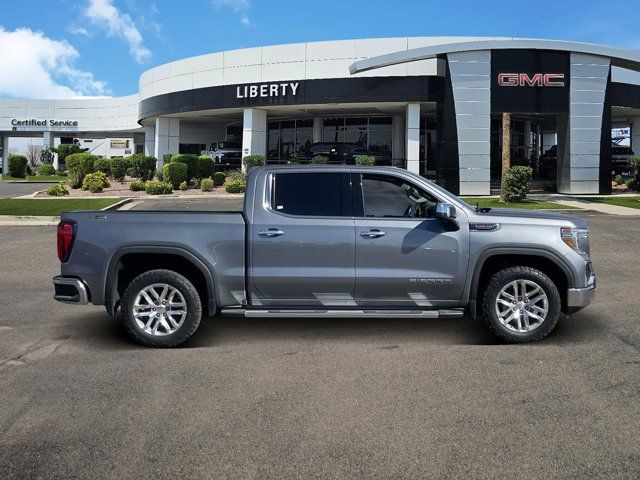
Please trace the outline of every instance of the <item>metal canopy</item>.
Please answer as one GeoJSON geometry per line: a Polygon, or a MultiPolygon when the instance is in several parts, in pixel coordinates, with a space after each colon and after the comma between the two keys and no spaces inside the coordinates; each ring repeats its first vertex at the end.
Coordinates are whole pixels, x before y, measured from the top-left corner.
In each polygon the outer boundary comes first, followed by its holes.
{"type": "Polygon", "coordinates": [[[640,71],[640,51],[587,43],[555,40],[511,39],[504,39],[500,40],[483,40],[451,43],[405,50],[361,60],[353,63],[349,68],[351,75],[388,66],[434,58],[450,53],[498,49],[519,49],[564,51],[594,55],[611,58],[611,65],[626,68],[631,70],[640,71]]]}

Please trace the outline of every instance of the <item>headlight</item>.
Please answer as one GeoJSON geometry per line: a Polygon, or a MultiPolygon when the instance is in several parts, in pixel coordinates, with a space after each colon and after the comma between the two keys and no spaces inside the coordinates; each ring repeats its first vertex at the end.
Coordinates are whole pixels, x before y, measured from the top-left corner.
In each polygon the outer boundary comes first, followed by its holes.
{"type": "Polygon", "coordinates": [[[564,227],[561,230],[561,237],[564,242],[574,250],[579,253],[589,255],[590,251],[589,233],[588,229],[583,229],[564,227]]]}

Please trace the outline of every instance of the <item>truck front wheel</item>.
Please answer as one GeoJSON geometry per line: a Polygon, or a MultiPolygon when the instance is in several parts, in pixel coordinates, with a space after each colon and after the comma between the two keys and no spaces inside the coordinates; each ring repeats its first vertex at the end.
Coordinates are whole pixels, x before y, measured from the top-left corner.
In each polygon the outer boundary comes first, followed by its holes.
{"type": "Polygon", "coordinates": [[[536,341],[542,339],[552,331],[556,325],[561,311],[561,298],[556,286],[550,278],[542,272],[534,268],[523,266],[517,266],[504,269],[493,275],[485,291],[483,303],[483,316],[490,330],[497,336],[503,340],[512,343],[518,343],[536,341]]]}
{"type": "Polygon", "coordinates": [[[174,347],[186,341],[198,328],[202,315],[202,309],[199,295],[196,288],[187,278],[173,271],[157,269],[145,272],[133,279],[126,289],[122,299],[122,320],[127,331],[134,340],[144,345],[156,347],[174,347]]]}

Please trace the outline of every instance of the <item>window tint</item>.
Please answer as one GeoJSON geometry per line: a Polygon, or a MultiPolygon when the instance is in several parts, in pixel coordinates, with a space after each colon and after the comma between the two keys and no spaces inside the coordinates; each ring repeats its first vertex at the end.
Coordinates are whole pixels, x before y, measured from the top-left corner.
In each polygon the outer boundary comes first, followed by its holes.
{"type": "Polygon", "coordinates": [[[364,206],[364,216],[369,217],[398,217],[423,218],[433,216],[437,200],[425,191],[397,177],[381,175],[362,174],[362,190],[364,206]]]}
{"type": "Polygon", "coordinates": [[[271,206],[273,210],[291,215],[312,216],[352,216],[352,203],[350,187],[344,175],[339,173],[279,173],[274,175],[274,180],[271,206]]]}

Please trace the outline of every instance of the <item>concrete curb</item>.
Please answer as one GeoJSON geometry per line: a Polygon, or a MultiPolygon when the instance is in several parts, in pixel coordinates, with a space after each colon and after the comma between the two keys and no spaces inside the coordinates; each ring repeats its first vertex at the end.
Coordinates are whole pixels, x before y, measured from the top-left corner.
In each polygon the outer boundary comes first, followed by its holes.
{"type": "Polygon", "coordinates": [[[60,221],[60,217],[42,216],[22,216],[0,215],[0,227],[3,226],[55,226],[60,221]]]}

